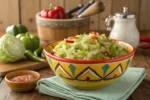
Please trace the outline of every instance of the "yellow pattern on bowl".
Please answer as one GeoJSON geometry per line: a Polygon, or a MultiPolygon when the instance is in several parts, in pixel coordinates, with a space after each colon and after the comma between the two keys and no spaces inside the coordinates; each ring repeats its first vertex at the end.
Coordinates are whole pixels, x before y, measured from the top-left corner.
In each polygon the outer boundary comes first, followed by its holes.
{"type": "Polygon", "coordinates": [[[128,46],[128,50],[129,52],[127,55],[117,58],[105,60],[76,60],[63,58],[57,57],[53,55],[50,53],[54,46],[55,47],[59,42],[59,41],[57,42],[50,43],[44,48],[44,52],[46,56],[47,61],[51,68],[55,73],[58,76],[65,82],[68,84],[80,89],[96,89],[101,88],[117,80],[122,75],[123,75],[130,64],[134,55],[135,51],[134,47],[127,43],[120,41],[119,42],[124,44],[128,46]]]}

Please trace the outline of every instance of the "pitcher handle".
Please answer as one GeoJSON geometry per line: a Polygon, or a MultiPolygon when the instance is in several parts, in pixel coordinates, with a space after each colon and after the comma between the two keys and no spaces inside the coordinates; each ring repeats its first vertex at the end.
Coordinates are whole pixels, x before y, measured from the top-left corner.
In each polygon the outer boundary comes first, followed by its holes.
{"type": "Polygon", "coordinates": [[[114,17],[110,15],[106,18],[105,23],[107,27],[107,31],[111,31],[112,29],[111,25],[111,21],[115,20],[114,19],[114,17]]]}

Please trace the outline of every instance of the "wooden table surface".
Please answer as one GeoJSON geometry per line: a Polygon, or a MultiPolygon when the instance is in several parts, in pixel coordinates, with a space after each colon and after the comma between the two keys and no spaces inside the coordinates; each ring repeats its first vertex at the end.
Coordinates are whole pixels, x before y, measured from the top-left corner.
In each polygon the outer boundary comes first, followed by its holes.
{"type": "MultiPolygon", "coordinates": [[[[142,82],[138,87],[132,94],[128,99],[129,100],[150,100],[150,49],[139,49],[139,47],[136,51],[133,61],[131,65],[133,67],[141,67],[146,69],[146,72],[147,74],[145,78],[142,82]]],[[[26,93],[17,93],[13,91],[7,86],[5,82],[4,77],[0,77],[0,100],[62,100],[59,98],[55,98],[50,96],[44,95],[39,93],[37,88],[34,90],[30,92],[26,93]]],[[[41,74],[41,78],[45,78],[53,76],[55,74],[49,69],[51,68],[44,68],[46,69],[36,70],[41,74]]],[[[141,36],[143,36],[150,37],[150,32],[141,32],[141,36]]],[[[2,34],[4,33],[0,33],[0,37],[2,34]]]]}

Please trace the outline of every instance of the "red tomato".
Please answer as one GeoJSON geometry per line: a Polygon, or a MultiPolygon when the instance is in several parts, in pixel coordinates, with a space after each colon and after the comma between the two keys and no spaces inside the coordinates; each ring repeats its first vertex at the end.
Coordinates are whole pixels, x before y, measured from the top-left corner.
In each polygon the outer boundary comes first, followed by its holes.
{"type": "Polygon", "coordinates": [[[41,13],[41,17],[53,19],[65,19],[66,17],[66,15],[64,9],[60,6],[56,6],[53,10],[53,8],[52,4],[48,10],[46,9],[42,10],[41,13]]]}
{"type": "Polygon", "coordinates": [[[58,17],[58,13],[57,10],[50,10],[48,13],[48,18],[55,19],[59,18],[58,17]]]}
{"type": "Polygon", "coordinates": [[[110,54],[107,50],[105,53],[106,56],[109,56],[110,54]]]}
{"type": "Polygon", "coordinates": [[[92,36],[93,41],[94,40],[98,40],[98,37],[96,36],[92,36]]]}
{"type": "Polygon", "coordinates": [[[41,17],[48,18],[48,14],[49,10],[45,9],[41,11],[41,14],[40,12],[41,17]]]}
{"type": "Polygon", "coordinates": [[[56,53],[53,51],[50,53],[53,55],[56,53]]]}
{"type": "Polygon", "coordinates": [[[90,34],[98,35],[97,34],[97,32],[93,31],[91,31],[90,34]]]}
{"type": "Polygon", "coordinates": [[[67,43],[74,43],[74,40],[66,40],[67,43]]]}
{"type": "Polygon", "coordinates": [[[61,6],[57,6],[53,9],[59,9],[64,11],[64,10],[61,6]]]}
{"type": "Polygon", "coordinates": [[[65,19],[66,17],[66,15],[64,10],[61,6],[57,6],[53,9],[57,10],[59,20],[60,19],[65,19]]]}

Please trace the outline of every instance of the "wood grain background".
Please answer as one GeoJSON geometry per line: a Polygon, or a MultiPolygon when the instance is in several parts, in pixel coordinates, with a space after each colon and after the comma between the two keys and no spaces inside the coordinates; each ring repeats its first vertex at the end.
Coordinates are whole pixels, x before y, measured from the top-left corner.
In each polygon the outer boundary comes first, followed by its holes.
{"type": "MultiPolygon", "coordinates": [[[[88,3],[89,0],[0,0],[0,31],[5,31],[5,28],[9,25],[21,23],[27,26],[29,30],[31,30],[35,31],[36,29],[35,14],[45,8],[48,8],[49,4],[52,3],[55,5],[60,5],[64,7],[66,11],[76,6],[81,3],[85,4],[88,3]]],[[[103,13],[91,16],[91,30],[106,30],[105,22],[104,21],[107,16],[113,14],[117,12],[121,12],[123,7],[125,6],[129,8],[129,11],[135,13],[137,16],[137,26],[139,30],[150,30],[150,7],[150,0],[100,0],[102,1],[106,4],[106,8],[104,12],[103,13]]]]}

